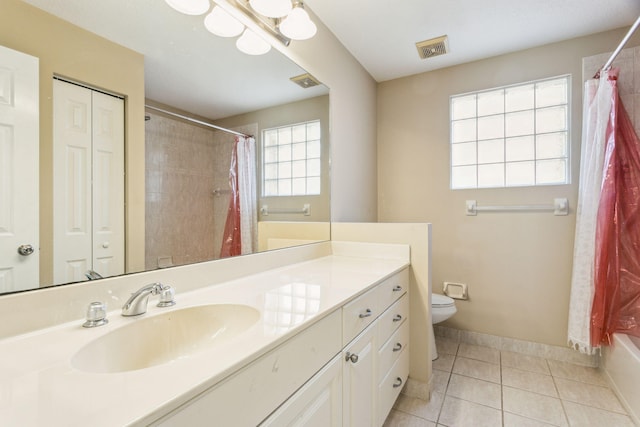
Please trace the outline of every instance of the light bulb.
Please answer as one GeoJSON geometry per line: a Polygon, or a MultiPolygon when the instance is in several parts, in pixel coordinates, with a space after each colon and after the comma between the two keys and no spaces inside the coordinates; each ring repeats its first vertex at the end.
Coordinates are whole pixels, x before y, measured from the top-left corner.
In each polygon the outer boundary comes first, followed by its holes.
{"type": "Polygon", "coordinates": [[[314,36],[317,31],[316,25],[312,22],[307,12],[302,7],[296,6],[291,12],[280,24],[279,28],[282,34],[291,39],[296,40],[305,40],[314,36]]]}
{"type": "Polygon", "coordinates": [[[207,30],[216,35],[222,37],[235,37],[241,34],[244,29],[244,25],[219,6],[214,6],[213,10],[205,18],[204,23],[207,30]]]}
{"type": "Polygon", "coordinates": [[[277,18],[286,16],[292,9],[292,5],[291,0],[250,0],[249,2],[251,6],[255,11],[264,16],[273,18],[277,18]]]}
{"type": "Polygon", "coordinates": [[[251,55],[260,55],[265,54],[271,49],[271,45],[258,36],[252,31],[247,28],[239,38],[237,39],[236,44],[237,48],[244,53],[251,55]]]}
{"type": "Polygon", "coordinates": [[[209,10],[210,6],[209,0],[165,0],[168,5],[179,12],[189,15],[200,15],[205,13],[209,10]]]}

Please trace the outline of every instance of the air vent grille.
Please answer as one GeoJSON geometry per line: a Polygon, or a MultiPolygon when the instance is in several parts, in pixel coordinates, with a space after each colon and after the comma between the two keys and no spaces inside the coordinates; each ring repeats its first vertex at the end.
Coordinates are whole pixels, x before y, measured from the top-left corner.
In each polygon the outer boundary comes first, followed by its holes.
{"type": "Polygon", "coordinates": [[[316,86],[320,84],[321,84],[318,80],[311,75],[307,73],[301,75],[290,78],[291,81],[297,84],[303,88],[308,88],[316,86]]]}
{"type": "Polygon", "coordinates": [[[419,54],[421,59],[425,59],[430,58],[448,53],[448,40],[446,35],[439,37],[415,43],[419,54]]]}

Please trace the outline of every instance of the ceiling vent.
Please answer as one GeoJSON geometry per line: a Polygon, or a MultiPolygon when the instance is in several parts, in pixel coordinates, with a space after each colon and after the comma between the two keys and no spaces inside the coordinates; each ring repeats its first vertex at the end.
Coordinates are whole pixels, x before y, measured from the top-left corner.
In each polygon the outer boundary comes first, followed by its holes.
{"type": "Polygon", "coordinates": [[[425,59],[430,58],[448,53],[448,40],[446,35],[443,36],[419,42],[416,43],[417,50],[419,55],[421,59],[425,59]]]}
{"type": "Polygon", "coordinates": [[[321,84],[318,80],[308,73],[306,73],[301,75],[290,78],[291,81],[297,84],[303,88],[310,88],[318,85],[321,84]]]}

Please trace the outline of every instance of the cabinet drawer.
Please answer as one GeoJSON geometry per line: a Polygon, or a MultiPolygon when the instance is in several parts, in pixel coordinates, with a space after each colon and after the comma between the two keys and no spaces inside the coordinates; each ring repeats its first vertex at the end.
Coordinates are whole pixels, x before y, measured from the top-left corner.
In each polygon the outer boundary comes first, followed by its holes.
{"type": "Polygon", "coordinates": [[[389,306],[407,292],[409,285],[409,269],[405,267],[405,269],[395,274],[378,285],[379,301],[379,306],[383,312],[385,308],[389,306]]]}
{"type": "Polygon", "coordinates": [[[409,366],[409,351],[404,350],[387,375],[380,384],[378,390],[378,421],[377,425],[382,425],[408,378],[409,366]]]}
{"type": "Polygon", "coordinates": [[[380,380],[384,379],[392,366],[402,353],[408,352],[409,340],[409,322],[404,322],[400,328],[393,334],[381,348],[378,353],[378,363],[379,369],[378,377],[380,380]]]}
{"type": "Polygon", "coordinates": [[[345,345],[358,335],[368,325],[379,316],[380,312],[378,308],[378,288],[374,288],[343,307],[343,345],[345,345]]]}
{"type": "Polygon", "coordinates": [[[378,326],[378,342],[381,347],[399,326],[403,324],[409,315],[409,298],[405,295],[384,312],[380,318],[378,326]]]}

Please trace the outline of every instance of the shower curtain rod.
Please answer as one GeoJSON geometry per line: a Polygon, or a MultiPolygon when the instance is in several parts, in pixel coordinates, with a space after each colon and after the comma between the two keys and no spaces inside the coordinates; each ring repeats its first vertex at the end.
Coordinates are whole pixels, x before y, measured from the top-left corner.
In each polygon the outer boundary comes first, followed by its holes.
{"type": "Polygon", "coordinates": [[[640,16],[639,16],[629,30],[609,59],[601,69],[603,71],[608,70],[617,56],[624,47],[630,38],[636,30],[640,24],[640,16]]]}
{"type": "Polygon", "coordinates": [[[168,115],[188,121],[194,123],[232,134],[240,136],[249,137],[254,137],[250,135],[228,129],[202,121],[166,110],[146,104],[145,103],[145,108],[157,111],[168,115]]]}

